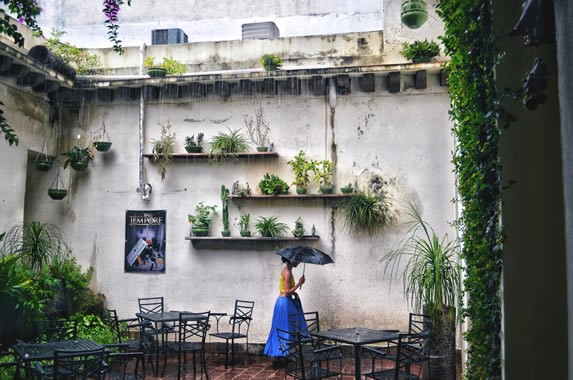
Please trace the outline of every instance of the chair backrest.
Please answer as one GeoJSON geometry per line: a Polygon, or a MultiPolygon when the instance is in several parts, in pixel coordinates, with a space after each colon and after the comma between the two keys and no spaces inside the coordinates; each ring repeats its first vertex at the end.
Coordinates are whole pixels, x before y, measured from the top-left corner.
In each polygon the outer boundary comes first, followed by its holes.
{"type": "Polygon", "coordinates": [[[232,325],[232,329],[233,333],[248,335],[254,307],[254,301],[238,300],[238,298],[235,302],[235,307],[233,315],[229,321],[232,325]]]}
{"type": "Polygon", "coordinates": [[[105,378],[114,379],[145,379],[145,372],[146,372],[144,360],[144,352],[138,352],[132,351],[130,352],[111,352],[107,354],[106,361],[108,365],[105,378]]]}
{"type": "Polygon", "coordinates": [[[319,332],[320,330],[319,314],[318,311],[314,311],[310,312],[306,312],[305,311],[304,316],[307,326],[308,332],[319,332]]]}
{"type": "Polygon", "coordinates": [[[421,332],[432,328],[432,323],[431,319],[429,315],[423,314],[409,313],[409,321],[408,334],[416,334],[421,332]]]}
{"type": "Polygon", "coordinates": [[[204,348],[207,332],[210,327],[209,321],[210,315],[210,311],[204,312],[182,312],[179,314],[178,329],[178,337],[179,347],[181,350],[186,343],[193,343],[191,342],[199,343],[204,348]]]}
{"type": "Polygon", "coordinates": [[[316,332],[320,331],[318,311],[311,312],[306,312],[302,314],[298,313],[289,314],[289,321],[290,325],[289,327],[291,331],[301,331],[302,335],[308,337],[312,332],[316,332]]]}
{"type": "Polygon", "coordinates": [[[400,371],[405,372],[409,372],[411,364],[426,362],[430,359],[431,339],[431,330],[427,329],[419,333],[411,334],[399,334],[399,338],[397,347],[396,366],[395,378],[398,380],[400,371]]]}
{"type": "Polygon", "coordinates": [[[285,368],[285,375],[289,375],[295,378],[305,379],[304,360],[302,346],[302,336],[300,332],[294,332],[276,328],[277,336],[279,344],[279,348],[285,357],[289,359],[289,362],[285,368]]]}
{"type": "Polygon", "coordinates": [[[59,320],[39,320],[37,323],[37,328],[38,342],[50,342],[70,340],[75,340],[77,337],[77,321],[73,320],[66,320],[63,319],[59,320]]]}
{"type": "Polygon", "coordinates": [[[103,379],[105,370],[104,353],[104,347],[99,349],[83,351],[62,351],[58,350],[54,351],[54,380],[66,379],[67,380],[99,379],[103,379]]]}
{"type": "Polygon", "coordinates": [[[140,313],[162,313],[164,310],[164,302],[163,297],[150,297],[146,298],[138,298],[139,307],[140,313]]]}
{"type": "Polygon", "coordinates": [[[122,341],[120,326],[116,311],[115,309],[106,309],[106,322],[110,328],[110,330],[114,333],[116,340],[117,343],[121,343],[122,341]]]}

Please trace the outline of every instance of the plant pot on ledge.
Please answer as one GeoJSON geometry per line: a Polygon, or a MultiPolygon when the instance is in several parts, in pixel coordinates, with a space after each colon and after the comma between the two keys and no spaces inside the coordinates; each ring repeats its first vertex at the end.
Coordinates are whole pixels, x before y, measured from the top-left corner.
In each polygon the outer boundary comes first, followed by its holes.
{"type": "Polygon", "coordinates": [[[249,230],[241,230],[240,232],[240,236],[243,237],[251,237],[251,231],[249,230]]]}
{"type": "Polygon", "coordinates": [[[221,233],[222,236],[225,237],[229,237],[230,235],[230,230],[222,230],[221,233]]]}
{"type": "Polygon", "coordinates": [[[209,232],[209,229],[207,228],[202,228],[196,227],[191,229],[192,235],[198,237],[203,237],[208,236],[209,232]]]}
{"type": "Polygon", "coordinates": [[[167,75],[167,71],[165,68],[161,67],[150,67],[147,69],[147,73],[150,77],[155,78],[160,77],[164,77],[167,75]]]}

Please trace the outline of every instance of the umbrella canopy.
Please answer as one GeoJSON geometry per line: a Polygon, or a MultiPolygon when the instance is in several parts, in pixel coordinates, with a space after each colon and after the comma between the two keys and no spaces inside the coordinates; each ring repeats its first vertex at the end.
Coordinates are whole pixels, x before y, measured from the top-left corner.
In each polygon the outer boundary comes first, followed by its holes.
{"type": "Polygon", "coordinates": [[[330,256],[324,252],[316,248],[307,246],[298,246],[294,247],[290,247],[281,249],[275,253],[285,258],[291,262],[298,262],[321,265],[332,263],[334,262],[330,256]]]}

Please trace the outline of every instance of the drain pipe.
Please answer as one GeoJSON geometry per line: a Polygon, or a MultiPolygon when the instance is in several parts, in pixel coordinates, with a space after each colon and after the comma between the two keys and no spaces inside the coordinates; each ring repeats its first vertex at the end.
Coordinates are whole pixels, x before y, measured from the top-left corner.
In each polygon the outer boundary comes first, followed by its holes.
{"type": "MultiPolygon", "coordinates": [[[[144,93],[144,89],[142,86],[140,93],[139,120],[138,124],[139,136],[139,186],[138,191],[141,195],[141,199],[145,201],[149,201],[152,189],[151,184],[145,182],[144,173],[144,159],[143,155],[144,151],[144,114],[145,108],[144,93]]],[[[144,62],[145,49],[146,45],[143,42],[140,48],[140,75],[143,75],[144,66],[143,62],[144,62]]]]}

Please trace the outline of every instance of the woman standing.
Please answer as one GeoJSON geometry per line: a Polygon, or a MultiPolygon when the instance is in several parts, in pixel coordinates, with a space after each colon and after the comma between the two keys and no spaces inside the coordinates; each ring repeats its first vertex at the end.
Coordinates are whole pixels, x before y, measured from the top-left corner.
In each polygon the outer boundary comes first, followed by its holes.
{"type": "Polygon", "coordinates": [[[265,347],[264,354],[275,358],[274,367],[280,366],[281,360],[285,355],[280,348],[279,342],[276,330],[277,327],[281,329],[289,331],[293,330],[306,331],[306,324],[301,302],[296,290],[300,288],[305,281],[304,274],[296,283],[291,269],[298,267],[299,262],[291,262],[285,258],[281,259],[286,265],[282,268],[279,281],[279,296],[276,300],[273,315],[271,329],[265,347]]]}

